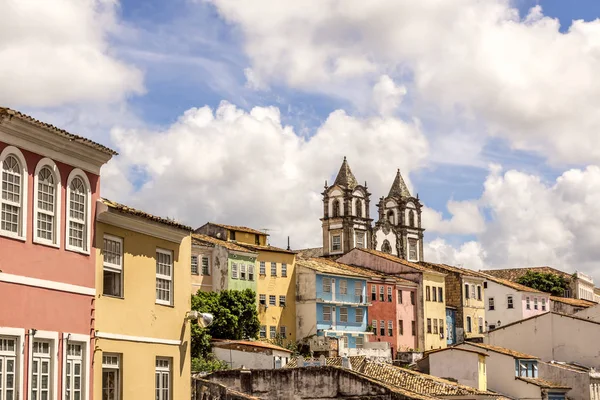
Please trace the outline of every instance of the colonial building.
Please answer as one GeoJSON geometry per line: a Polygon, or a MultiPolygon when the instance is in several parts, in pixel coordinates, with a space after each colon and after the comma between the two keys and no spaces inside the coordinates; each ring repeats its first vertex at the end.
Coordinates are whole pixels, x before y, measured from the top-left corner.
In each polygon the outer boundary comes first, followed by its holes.
{"type": "Polygon", "coordinates": [[[454,380],[460,384],[468,386],[483,391],[487,390],[486,358],[488,355],[482,352],[454,346],[443,349],[429,351],[424,353],[423,359],[419,360],[417,364],[419,371],[442,378],[454,380]]]}
{"type": "Polygon", "coordinates": [[[90,140],[70,133],[11,109],[0,108],[0,383],[0,399],[92,399],[92,387],[90,379],[93,374],[92,355],[95,347],[93,339],[95,303],[95,233],[93,221],[100,188],[100,169],[116,152],[90,140]]]}

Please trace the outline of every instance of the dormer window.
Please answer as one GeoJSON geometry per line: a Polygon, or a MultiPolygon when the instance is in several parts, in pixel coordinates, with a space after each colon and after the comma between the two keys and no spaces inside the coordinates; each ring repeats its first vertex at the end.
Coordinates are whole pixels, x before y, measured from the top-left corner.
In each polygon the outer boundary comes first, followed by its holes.
{"type": "Polygon", "coordinates": [[[515,362],[515,376],[519,377],[538,378],[538,371],[537,360],[530,360],[517,359],[515,362]]]}

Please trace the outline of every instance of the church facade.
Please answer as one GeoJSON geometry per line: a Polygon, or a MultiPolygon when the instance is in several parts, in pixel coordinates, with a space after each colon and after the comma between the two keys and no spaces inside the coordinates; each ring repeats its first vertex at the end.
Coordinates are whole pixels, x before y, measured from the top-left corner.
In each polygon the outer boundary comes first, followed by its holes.
{"type": "Polygon", "coordinates": [[[422,205],[418,197],[413,197],[398,170],[387,196],[380,198],[378,204],[378,218],[373,227],[370,215],[370,195],[366,183],[362,185],[358,183],[345,157],[333,185],[328,186],[326,181],[323,193],[323,213],[322,222],[323,244],[323,256],[338,257],[355,248],[367,248],[384,252],[412,262],[423,261],[423,239],[424,229],[421,224],[422,205]]]}

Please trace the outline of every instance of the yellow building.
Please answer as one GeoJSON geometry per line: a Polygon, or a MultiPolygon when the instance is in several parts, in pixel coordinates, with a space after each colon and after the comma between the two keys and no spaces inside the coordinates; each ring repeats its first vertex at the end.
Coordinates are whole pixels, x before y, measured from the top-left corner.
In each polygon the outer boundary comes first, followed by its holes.
{"type": "Polygon", "coordinates": [[[424,270],[422,276],[423,309],[424,321],[424,350],[438,349],[447,347],[446,309],[445,292],[445,275],[434,271],[428,271],[424,270]]]}
{"type": "Polygon", "coordinates": [[[96,286],[94,370],[94,399],[111,400],[153,398],[157,400],[189,399],[191,395],[190,386],[190,321],[186,321],[186,316],[191,306],[190,291],[191,228],[106,200],[99,200],[97,204],[96,241],[96,286]]]}

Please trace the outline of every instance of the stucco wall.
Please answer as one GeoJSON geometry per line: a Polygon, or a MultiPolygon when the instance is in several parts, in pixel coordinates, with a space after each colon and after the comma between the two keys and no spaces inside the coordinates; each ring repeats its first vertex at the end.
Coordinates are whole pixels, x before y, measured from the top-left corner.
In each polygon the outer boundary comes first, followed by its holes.
{"type": "Polygon", "coordinates": [[[590,400],[590,384],[591,382],[589,373],[585,372],[580,372],[556,366],[549,363],[541,362],[538,365],[538,373],[540,378],[553,382],[559,383],[573,388],[566,395],[571,399],[586,400],[590,400]]]}
{"type": "Polygon", "coordinates": [[[296,270],[297,291],[296,296],[296,335],[297,341],[308,336],[316,334],[316,323],[317,319],[316,310],[316,274],[310,269],[302,267],[297,267],[296,270]]]}
{"type": "Polygon", "coordinates": [[[480,384],[479,379],[479,354],[470,352],[450,349],[445,351],[431,353],[429,356],[429,374],[435,376],[443,378],[451,378],[455,379],[461,384],[478,389],[480,384]]]}
{"type": "Polygon", "coordinates": [[[418,344],[416,332],[414,336],[412,333],[412,320],[416,324],[418,319],[417,312],[417,288],[405,287],[399,284],[396,288],[396,295],[395,299],[396,309],[396,320],[404,320],[404,334],[400,335],[398,329],[397,343],[395,347],[394,358],[397,351],[404,351],[417,348],[418,344]],[[401,290],[402,296],[402,304],[398,303],[398,290],[401,290]],[[411,304],[411,291],[415,299],[415,304],[411,304]]]}
{"type": "Polygon", "coordinates": [[[191,274],[191,290],[192,294],[196,294],[199,290],[207,292],[213,290],[213,279],[214,271],[213,273],[214,266],[213,255],[214,247],[207,247],[192,245],[192,255],[198,257],[198,275],[191,274]],[[202,270],[202,257],[208,257],[209,263],[209,275],[203,275],[202,270]]]}
{"type": "Polygon", "coordinates": [[[598,322],[600,322],[600,305],[595,305],[597,306],[590,307],[579,311],[574,315],[580,318],[583,318],[598,322]]]}
{"type": "Polygon", "coordinates": [[[225,348],[213,347],[212,351],[217,358],[229,364],[231,369],[235,369],[244,367],[247,369],[275,369],[275,357],[283,359],[282,366],[286,364],[291,355],[289,353],[277,352],[273,355],[254,352],[248,352],[236,350],[230,350],[225,348]]]}
{"type": "MultiPolygon", "coordinates": [[[[423,321],[425,332],[427,328],[427,318],[442,320],[444,324],[444,336],[442,339],[439,334],[429,333],[425,333],[425,346],[425,350],[444,348],[447,347],[446,336],[446,308],[445,297],[443,302],[424,301],[424,319],[423,321]]],[[[423,286],[445,287],[445,277],[438,274],[426,273],[423,274],[423,286]]]]}
{"type": "Polygon", "coordinates": [[[227,289],[232,290],[240,290],[251,289],[256,292],[257,286],[258,271],[255,270],[254,277],[252,281],[247,278],[244,280],[240,279],[240,265],[245,264],[247,270],[248,266],[255,266],[256,257],[245,256],[233,253],[230,253],[228,259],[228,284],[227,289]],[[232,264],[238,264],[238,278],[234,279],[231,272],[232,270],[232,264]]]}

